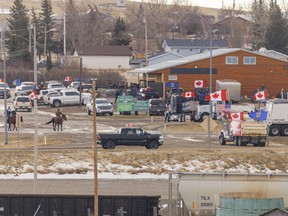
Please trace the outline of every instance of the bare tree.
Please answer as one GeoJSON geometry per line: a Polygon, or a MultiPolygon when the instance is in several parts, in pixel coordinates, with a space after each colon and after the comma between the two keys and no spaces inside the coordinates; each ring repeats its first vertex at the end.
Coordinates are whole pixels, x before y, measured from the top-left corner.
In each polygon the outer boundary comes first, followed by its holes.
{"type": "Polygon", "coordinates": [[[250,13],[253,20],[253,22],[250,34],[251,36],[250,42],[252,46],[252,49],[257,50],[261,48],[264,45],[265,41],[265,35],[270,22],[269,19],[269,10],[268,6],[263,0],[259,0],[259,1],[254,0],[253,5],[252,3],[251,11],[250,13]]]}

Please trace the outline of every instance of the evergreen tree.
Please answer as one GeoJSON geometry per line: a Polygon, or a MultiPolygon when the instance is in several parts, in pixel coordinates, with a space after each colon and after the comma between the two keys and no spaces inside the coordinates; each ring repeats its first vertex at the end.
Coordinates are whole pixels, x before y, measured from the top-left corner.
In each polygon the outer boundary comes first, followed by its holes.
{"type": "Polygon", "coordinates": [[[131,38],[128,34],[126,30],[126,26],[124,20],[119,17],[116,22],[114,28],[114,30],[112,34],[112,45],[120,45],[118,46],[125,45],[129,45],[130,40],[131,42],[131,38]]]}
{"type": "Polygon", "coordinates": [[[271,1],[270,6],[269,17],[270,21],[265,35],[265,46],[267,49],[271,49],[282,53],[288,54],[288,24],[286,19],[284,18],[280,8],[277,4],[276,2],[271,1]]]}
{"type": "Polygon", "coordinates": [[[47,59],[47,69],[48,71],[52,68],[51,53],[52,46],[54,46],[54,42],[52,41],[53,33],[54,32],[50,30],[53,28],[53,20],[52,15],[53,17],[52,5],[51,0],[41,0],[41,4],[40,21],[39,25],[40,35],[39,40],[36,41],[44,46],[40,46],[40,52],[45,56],[48,52],[47,59]],[[46,45],[46,53],[44,53],[44,49],[46,45]],[[46,38],[46,43],[45,40],[45,36],[46,38]]]}
{"type": "Polygon", "coordinates": [[[12,7],[10,9],[10,18],[7,19],[8,22],[9,32],[7,32],[7,46],[9,54],[9,57],[12,58],[21,60],[25,62],[32,63],[32,56],[30,52],[29,54],[29,22],[28,11],[22,1],[24,0],[15,0],[12,7]]]}

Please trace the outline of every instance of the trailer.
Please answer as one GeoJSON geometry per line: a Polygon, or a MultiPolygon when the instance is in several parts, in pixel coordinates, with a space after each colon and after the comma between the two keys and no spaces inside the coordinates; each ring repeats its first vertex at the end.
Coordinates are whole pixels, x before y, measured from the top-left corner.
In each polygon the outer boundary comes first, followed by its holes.
{"type": "MultiPolygon", "coordinates": [[[[20,215],[24,216],[31,215],[50,215],[89,216],[94,215],[94,196],[90,195],[39,195],[41,194],[33,195],[24,195],[4,194],[0,194],[0,215],[20,215]]],[[[137,215],[150,216],[152,215],[159,216],[159,204],[160,196],[102,196],[98,196],[98,215],[104,216],[105,215],[118,215],[133,216],[137,215]]]]}
{"type": "Polygon", "coordinates": [[[239,102],[241,99],[241,83],[235,80],[227,79],[223,79],[225,80],[216,80],[216,91],[227,89],[229,98],[230,98],[230,101],[235,102],[239,102]]]}

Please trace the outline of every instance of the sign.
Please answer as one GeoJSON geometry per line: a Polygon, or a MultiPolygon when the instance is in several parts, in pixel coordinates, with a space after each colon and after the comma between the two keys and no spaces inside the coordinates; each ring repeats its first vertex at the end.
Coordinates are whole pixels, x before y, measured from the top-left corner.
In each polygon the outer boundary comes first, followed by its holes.
{"type": "Polygon", "coordinates": [[[179,83],[177,82],[166,82],[166,87],[171,88],[179,88],[179,83]]]}
{"type": "Polygon", "coordinates": [[[168,78],[168,80],[177,80],[177,75],[169,75],[168,78]]]}
{"type": "Polygon", "coordinates": [[[119,103],[129,103],[133,102],[133,96],[118,96],[117,101],[119,103]]]}
{"type": "Polygon", "coordinates": [[[214,130],[216,128],[217,124],[209,115],[202,123],[201,122],[201,126],[207,133],[208,131],[208,122],[209,124],[208,120],[208,117],[210,118],[210,131],[214,130]]]}
{"type": "Polygon", "coordinates": [[[148,111],[149,109],[149,101],[136,101],[134,105],[134,110],[137,111],[148,111]]]}

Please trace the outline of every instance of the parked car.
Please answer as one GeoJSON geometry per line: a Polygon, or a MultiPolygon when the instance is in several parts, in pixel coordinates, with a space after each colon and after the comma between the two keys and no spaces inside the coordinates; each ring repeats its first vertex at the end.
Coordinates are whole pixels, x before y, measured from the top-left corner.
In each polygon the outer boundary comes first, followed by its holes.
{"type": "Polygon", "coordinates": [[[28,111],[29,112],[33,111],[32,110],[32,102],[29,97],[30,96],[17,96],[14,101],[13,103],[15,111],[23,110],[23,109],[28,111]]]}
{"type": "Polygon", "coordinates": [[[43,96],[43,102],[45,105],[49,105],[50,96],[51,97],[52,97],[56,95],[58,96],[62,94],[61,93],[55,90],[49,90],[47,91],[51,91],[50,92],[43,96]]]}
{"type": "Polygon", "coordinates": [[[34,82],[26,81],[24,82],[20,82],[22,83],[18,86],[16,86],[15,90],[17,91],[15,92],[20,91],[21,91],[23,86],[34,86],[34,82]]]}
{"type": "MultiPolygon", "coordinates": [[[[93,88],[92,85],[93,84],[81,84],[81,92],[87,92],[92,93],[93,88]]],[[[80,91],[80,84],[78,87],[78,91],[80,91]]]]}
{"type": "Polygon", "coordinates": [[[138,100],[148,100],[152,98],[157,98],[161,97],[159,95],[159,93],[155,92],[151,92],[150,91],[146,92],[138,93],[138,100]]]}
{"type": "Polygon", "coordinates": [[[78,89],[78,88],[80,84],[80,82],[78,81],[73,81],[75,82],[71,82],[71,84],[67,87],[69,88],[73,88],[78,89]]]}
{"type": "MultiPolygon", "coordinates": [[[[109,114],[111,117],[113,114],[113,106],[111,102],[104,98],[97,98],[96,101],[96,115],[102,115],[109,114]]],[[[91,102],[86,105],[87,114],[90,115],[93,113],[93,101],[89,101],[91,102]]]]}
{"type": "Polygon", "coordinates": [[[38,103],[44,103],[44,98],[47,94],[56,92],[58,92],[54,90],[42,89],[41,91],[40,89],[38,96],[37,94],[37,99],[38,103]]]}
{"type": "Polygon", "coordinates": [[[50,90],[52,89],[57,91],[61,91],[62,89],[66,89],[66,87],[61,83],[50,83],[47,85],[47,89],[50,90]]]}
{"type": "Polygon", "coordinates": [[[161,98],[152,98],[154,99],[149,99],[149,115],[162,115],[164,116],[167,109],[167,107],[163,99],[161,98]]]}
{"type": "Polygon", "coordinates": [[[4,90],[6,85],[6,98],[10,98],[11,96],[10,88],[8,84],[7,83],[5,84],[4,82],[0,82],[0,97],[4,99],[4,90]]]}
{"type": "Polygon", "coordinates": [[[19,95],[25,96],[26,94],[26,96],[31,94],[34,90],[34,85],[23,85],[19,90],[15,92],[15,96],[21,96],[19,95]]]}

